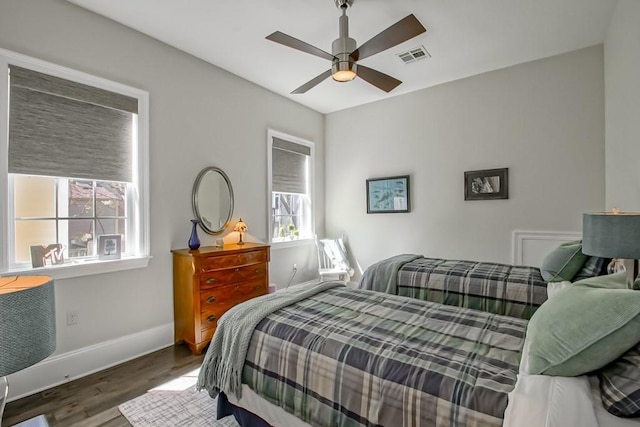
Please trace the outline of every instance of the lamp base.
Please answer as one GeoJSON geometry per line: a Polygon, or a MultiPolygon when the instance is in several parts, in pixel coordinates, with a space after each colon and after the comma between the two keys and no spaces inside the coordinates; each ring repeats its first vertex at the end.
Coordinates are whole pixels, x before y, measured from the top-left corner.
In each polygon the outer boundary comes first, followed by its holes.
{"type": "Polygon", "coordinates": [[[5,406],[8,396],[8,381],[6,377],[7,376],[3,376],[1,377],[0,378],[0,426],[1,424],[5,406]]]}
{"type": "Polygon", "coordinates": [[[627,273],[627,279],[626,283],[628,289],[635,289],[634,284],[636,280],[638,271],[638,261],[633,259],[621,259],[622,263],[627,273]]]}
{"type": "MultiPolygon", "coordinates": [[[[2,376],[4,377],[0,377],[0,426],[1,424],[5,406],[8,396],[8,381],[6,376],[2,376]]],[[[49,425],[44,415],[41,415],[19,423],[14,425],[14,427],[48,427],[49,425]]]]}
{"type": "Polygon", "coordinates": [[[613,258],[607,267],[607,274],[614,274],[619,273],[627,271],[626,270],[623,260],[624,259],[613,258]]]}

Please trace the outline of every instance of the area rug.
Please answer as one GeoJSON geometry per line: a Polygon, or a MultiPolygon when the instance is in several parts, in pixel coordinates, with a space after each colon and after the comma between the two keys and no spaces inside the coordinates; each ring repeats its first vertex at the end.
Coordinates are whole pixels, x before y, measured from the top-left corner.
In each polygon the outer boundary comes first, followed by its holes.
{"type": "Polygon", "coordinates": [[[199,427],[203,426],[224,427],[239,427],[234,417],[230,416],[216,421],[216,410],[217,402],[208,395],[206,391],[198,392],[194,389],[197,378],[197,370],[184,376],[149,391],[143,395],[124,403],[119,406],[120,413],[135,427],[173,427],[180,426],[199,427]]]}

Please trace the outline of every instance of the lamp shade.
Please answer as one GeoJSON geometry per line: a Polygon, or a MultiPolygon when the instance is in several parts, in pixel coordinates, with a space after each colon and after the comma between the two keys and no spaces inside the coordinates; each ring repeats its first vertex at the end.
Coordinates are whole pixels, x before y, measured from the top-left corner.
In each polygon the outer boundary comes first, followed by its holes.
{"type": "Polygon", "coordinates": [[[13,276],[0,278],[0,377],[12,374],[35,364],[52,354],[56,347],[56,336],[54,283],[52,278],[47,276],[13,276]]]}
{"type": "Polygon", "coordinates": [[[640,213],[585,213],[583,216],[583,235],[582,250],[584,254],[609,258],[636,259],[640,259],[640,213]]]}
{"type": "Polygon", "coordinates": [[[247,224],[242,221],[242,218],[240,218],[238,222],[235,225],[233,230],[241,233],[246,232],[247,228],[247,224]]]}

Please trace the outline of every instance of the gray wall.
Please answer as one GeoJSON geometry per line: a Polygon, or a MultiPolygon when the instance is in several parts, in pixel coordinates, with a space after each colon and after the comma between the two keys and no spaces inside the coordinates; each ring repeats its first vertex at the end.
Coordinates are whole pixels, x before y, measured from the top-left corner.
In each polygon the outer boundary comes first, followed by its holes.
{"type": "Polygon", "coordinates": [[[326,225],[328,234],[348,236],[353,257],[363,269],[382,258],[400,253],[415,253],[438,257],[510,262],[512,230],[580,231],[582,212],[604,209],[604,106],[603,49],[601,45],[492,72],[328,115],[326,131],[326,225]],[[403,174],[411,174],[412,212],[401,214],[366,214],[365,179],[403,174]],[[463,171],[509,167],[509,200],[463,201],[463,171]]]}
{"type": "MultiPolygon", "coordinates": [[[[322,115],[130,29],[61,0],[3,0],[0,4],[0,47],[143,89],[150,93],[150,160],[151,262],[149,268],[56,281],[57,337],[57,356],[164,325],[173,326],[172,267],[170,249],[186,247],[190,231],[192,185],[199,171],[206,166],[219,166],[230,176],[236,197],[234,220],[243,217],[253,236],[265,240],[267,231],[266,158],[267,154],[266,129],[271,128],[316,142],[317,164],[315,168],[318,194],[315,209],[319,232],[323,232],[323,207],[324,119],[322,115]],[[66,327],[65,312],[79,310],[79,325],[66,327]]],[[[293,261],[303,268],[305,260],[315,258],[313,245],[272,251],[271,281],[286,284],[293,261]]],[[[24,377],[12,382],[12,396],[22,394],[28,382],[24,377]]],[[[170,332],[160,338],[160,344],[170,344],[174,338],[170,332]]],[[[215,237],[200,233],[203,244],[213,244],[215,237]]],[[[109,357],[115,361],[125,353],[116,348],[109,357]]],[[[58,372],[61,381],[65,372],[58,372]]],[[[71,377],[79,373],[72,370],[71,377]]]]}
{"type": "Polygon", "coordinates": [[[640,51],[639,47],[640,37],[640,3],[636,0],[619,0],[610,24],[605,41],[605,54],[604,58],[605,70],[606,105],[606,206],[608,210],[616,207],[624,211],[640,211],[640,51]]]}

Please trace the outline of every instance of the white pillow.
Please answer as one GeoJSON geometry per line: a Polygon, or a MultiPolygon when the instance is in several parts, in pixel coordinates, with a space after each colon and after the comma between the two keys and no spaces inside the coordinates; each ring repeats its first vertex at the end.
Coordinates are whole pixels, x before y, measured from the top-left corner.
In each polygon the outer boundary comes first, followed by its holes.
{"type": "Polygon", "coordinates": [[[562,281],[558,282],[549,282],[547,285],[547,295],[549,299],[556,295],[560,290],[565,289],[571,286],[572,286],[572,282],[568,281],[562,281]]]}

